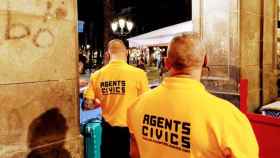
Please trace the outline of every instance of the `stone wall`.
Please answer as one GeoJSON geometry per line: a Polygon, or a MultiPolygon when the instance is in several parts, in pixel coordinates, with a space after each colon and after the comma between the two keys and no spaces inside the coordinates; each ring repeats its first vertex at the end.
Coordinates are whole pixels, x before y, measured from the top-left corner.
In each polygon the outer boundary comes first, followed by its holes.
{"type": "Polygon", "coordinates": [[[241,77],[249,80],[249,90],[248,99],[249,111],[255,111],[261,105],[267,104],[277,97],[277,86],[276,82],[277,78],[275,71],[276,69],[274,61],[275,55],[276,49],[275,51],[276,44],[275,40],[276,30],[276,12],[277,14],[276,5],[277,5],[276,0],[266,1],[268,0],[255,0],[251,1],[241,0],[240,3],[240,43],[241,65],[241,77]]]}
{"type": "Polygon", "coordinates": [[[220,96],[224,96],[224,98],[230,100],[238,106],[239,94],[240,66],[239,36],[239,15],[238,11],[239,3],[238,1],[230,0],[200,0],[200,4],[199,8],[201,13],[195,15],[194,19],[198,19],[198,16],[200,21],[200,25],[197,25],[197,20],[195,20],[195,30],[200,32],[204,41],[206,45],[206,48],[208,60],[208,65],[209,69],[203,69],[203,79],[202,81],[209,91],[220,96]]]}
{"type": "Polygon", "coordinates": [[[263,39],[263,72],[262,76],[263,80],[263,104],[267,104],[276,98],[277,98],[278,94],[277,83],[277,62],[276,58],[277,50],[277,27],[278,17],[277,13],[279,12],[277,6],[279,2],[278,0],[274,0],[268,1],[264,0],[263,3],[264,13],[263,18],[264,16],[263,29],[264,34],[263,39]]]}
{"type": "MultiPolygon", "coordinates": [[[[195,31],[200,32],[205,43],[208,57],[209,72],[206,68],[203,72],[203,82],[210,91],[217,94],[221,94],[227,98],[233,98],[231,97],[226,97],[227,93],[230,96],[239,96],[239,85],[240,79],[249,79],[249,94],[248,99],[249,111],[255,111],[259,106],[270,102],[277,97],[277,88],[276,83],[277,77],[275,60],[276,46],[276,39],[277,5],[276,0],[200,0],[195,2],[193,7],[195,31]]],[[[239,97],[234,97],[236,99],[230,101],[236,103],[239,97]]]]}
{"type": "Polygon", "coordinates": [[[261,21],[261,0],[247,1],[242,0],[240,6],[240,18],[241,22],[240,26],[240,30],[241,38],[240,36],[241,70],[241,78],[248,79],[249,83],[248,88],[249,89],[248,94],[248,102],[250,111],[254,111],[258,107],[260,103],[260,51],[261,45],[260,41],[261,21]]]}
{"type": "Polygon", "coordinates": [[[77,42],[76,23],[77,19],[76,0],[1,0],[0,7],[0,104],[0,158],[34,158],[44,154],[43,158],[55,158],[59,157],[70,158],[78,158],[82,157],[82,140],[79,133],[78,113],[77,64],[77,42]]]}

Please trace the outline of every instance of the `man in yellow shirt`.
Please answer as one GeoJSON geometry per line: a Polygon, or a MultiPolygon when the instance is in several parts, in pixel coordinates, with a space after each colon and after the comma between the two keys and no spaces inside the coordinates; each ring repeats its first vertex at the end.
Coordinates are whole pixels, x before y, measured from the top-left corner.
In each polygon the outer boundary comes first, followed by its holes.
{"type": "Polygon", "coordinates": [[[200,82],[202,68],[204,61],[205,54],[198,36],[193,34],[175,37],[169,45],[168,54],[166,61],[166,66],[170,73],[170,77],[165,78],[162,84],[153,90],[144,94],[135,101],[128,112],[128,126],[134,138],[133,145],[138,147],[134,154],[143,158],[258,158],[258,145],[254,134],[248,119],[232,104],[222,99],[216,97],[207,92],[204,87],[200,82]]]}
{"type": "Polygon", "coordinates": [[[102,158],[128,158],[129,156],[130,135],[127,126],[127,111],[129,107],[136,98],[140,95],[148,90],[148,82],[146,74],[143,70],[131,66],[126,63],[127,55],[128,51],[122,41],[118,40],[111,40],[108,45],[108,49],[110,56],[110,62],[105,66],[99,70],[92,74],[88,88],[85,93],[84,97],[86,98],[86,108],[96,108],[91,106],[96,102],[98,103],[94,105],[101,105],[103,119],[102,128],[103,127],[101,152],[102,158]]]}

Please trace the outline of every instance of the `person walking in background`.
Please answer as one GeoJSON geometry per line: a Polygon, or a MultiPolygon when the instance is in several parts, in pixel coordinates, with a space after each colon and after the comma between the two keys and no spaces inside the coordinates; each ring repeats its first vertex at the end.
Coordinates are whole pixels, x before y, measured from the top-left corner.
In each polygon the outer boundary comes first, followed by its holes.
{"type": "MultiPolygon", "coordinates": [[[[83,72],[85,68],[84,68],[86,64],[86,60],[82,54],[79,54],[79,68],[78,72],[79,70],[79,75],[81,75],[83,72]]],[[[88,81],[84,79],[83,80],[80,76],[79,80],[79,87],[83,87],[87,85],[88,83],[88,81]]]]}
{"type": "Polygon", "coordinates": [[[85,69],[87,61],[87,59],[81,52],[79,55],[79,70],[80,74],[85,74],[85,69]]]}
{"type": "Polygon", "coordinates": [[[179,36],[174,38],[169,45],[167,57],[165,64],[171,76],[164,79],[160,86],[148,92],[141,96],[133,103],[128,112],[128,126],[132,134],[133,157],[150,158],[246,158],[258,158],[259,151],[256,139],[248,119],[232,104],[209,93],[200,82],[202,68],[204,61],[205,53],[202,44],[198,35],[193,34],[179,36]]]}
{"type": "Polygon", "coordinates": [[[148,90],[148,80],[145,72],[142,70],[129,65],[126,63],[127,57],[128,52],[124,44],[121,40],[116,39],[109,42],[108,47],[108,52],[110,55],[110,62],[105,66],[99,70],[92,74],[88,88],[85,92],[84,96],[86,100],[85,105],[86,109],[92,109],[101,106],[103,119],[102,126],[103,130],[102,137],[101,154],[102,158],[129,158],[130,135],[127,126],[127,110],[132,103],[138,96],[142,94],[148,90]]]}
{"type": "Polygon", "coordinates": [[[145,62],[143,58],[140,58],[137,64],[137,67],[145,71],[146,70],[145,66],[145,62]]]}

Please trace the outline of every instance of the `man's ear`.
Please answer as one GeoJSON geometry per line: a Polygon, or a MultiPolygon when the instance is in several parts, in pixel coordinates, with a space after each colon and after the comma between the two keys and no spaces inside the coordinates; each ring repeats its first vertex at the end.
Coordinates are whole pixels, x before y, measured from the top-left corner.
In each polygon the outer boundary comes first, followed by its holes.
{"type": "Polygon", "coordinates": [[[167,56],[164,60],[164,64],[166,69],[169,70],[171,69],[172,65],[170,60],[167,56]]]}

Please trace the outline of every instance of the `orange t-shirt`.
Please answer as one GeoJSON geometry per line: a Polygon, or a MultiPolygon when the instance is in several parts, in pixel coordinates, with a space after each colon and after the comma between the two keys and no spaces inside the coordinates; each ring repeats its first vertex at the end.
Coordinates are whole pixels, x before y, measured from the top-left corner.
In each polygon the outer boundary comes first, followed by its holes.
{"type": "Polygon", "coordinates": [[[90,99],[98,98],[101,102],[102,115],[109,124],[113,126],[127,127],[127,109],[136,98],[140,95],[148,90],[148,80],[145,72],[142,70],[129,65],[124,61],[116,60],[111,62],[105,66],[101,69],[92,74],[88,88],[85,92],[84,95],[85,98],[90,99]]]}
{"type": "Polygon", "coordinates": [[[134,136],[138,145],[141,158],[224,158],[225,151],[231,151],[235,158],[258,158],[258,145],[254,134],[250,124],[246,116],[239,111],[235,106],[228,102],[218,98],[208,93],[200,82],[194,80],[183,78],[170,77],[165,79],[160,86],[140,96],[133,104],[128,112],[128,126],[131,132],[134,136]]]}

